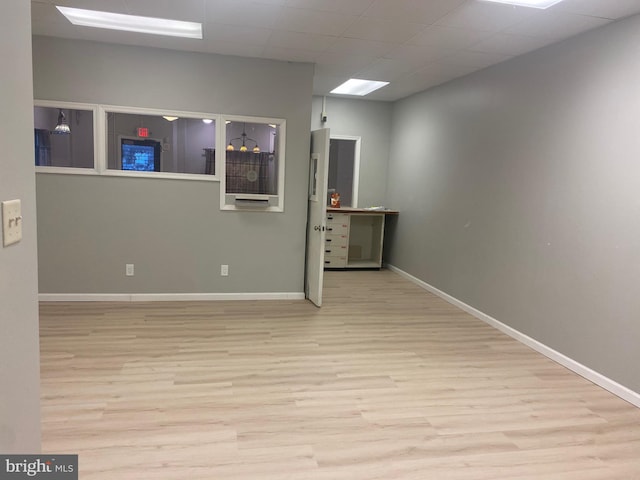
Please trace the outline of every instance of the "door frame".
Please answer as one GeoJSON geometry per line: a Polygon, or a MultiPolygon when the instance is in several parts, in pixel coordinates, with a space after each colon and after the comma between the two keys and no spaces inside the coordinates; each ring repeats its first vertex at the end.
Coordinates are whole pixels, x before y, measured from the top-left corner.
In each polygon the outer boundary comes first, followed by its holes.
{"type": "Polygon", "coordinates": [[[330,134],[330,140],[350,140],[355,141],[354,160],[352,194],[352,208],[357,208],[358,206],[359,183],[360,167],[361,140],[361,136],[357,136],[330,134]]]}

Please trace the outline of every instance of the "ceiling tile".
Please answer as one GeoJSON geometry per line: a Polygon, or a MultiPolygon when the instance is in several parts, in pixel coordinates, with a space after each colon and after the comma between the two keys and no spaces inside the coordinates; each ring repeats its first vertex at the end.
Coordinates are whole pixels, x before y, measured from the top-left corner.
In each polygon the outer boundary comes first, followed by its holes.
{"type": "Polygon", "coordinates": [[[405,97],[443,83],[454,78],[471,73],[477,69],[458,66],[432,63],[419,71],[402,77],[382,89],[367,96],[368,99],[387,100],[391,100],[405,97]]]}
{"type": "Polygon", "coordinates": [[[338,13],[359,16],[372,4],[374,0],[286,0],[285,4],[291,7],[302,8],[321,11],[338,13]]]}
{"type": "Polygon", "coordinates": [[[508,55],[465,50],[460,50],[454,54],[437,61],[436,64],[453,65],[464,68],[479,69],[507,60],[513,57],[508,55]]]}
{"type": "Polygon", "coordinates": [[[566,0],[547,10],[528,9],[468,0],[62,0],[32,0],[32,32],[36,34],[113,43],[292,61],[315,62],[314,92],[324,94],[348,78],[358,75],[392,81],[391,85],[372,94],[366,98],[393,100],[535,49],[632,14],[640,13],[640,0],[566,0]],[[203,22],[205,37],[202,41],[73,26],[55,9],[54,4],[97,10],[197,21],[203,22]]]}
{"type": "Polygon", "coordinates": [[[331,35],[337,36],[342,34],[347,28],[358,17],[329,12],[324,12],[306,9],[284,7],[276,23],[276,27],[283,30],[304,33],[331,35]]]}
{"type": "Polygon", "coordinates": [[[315,63],[320,54],[319,52],[299,49],[277,47],[275,46],[267,45],[264,49],[261,56],[267,58],[285,61],[315,63]]]}
{"type": "Polygon", "coordinates": [[[473,30],[440,26],[432,26],[411,38],[408,42],[409,44],[423,46],[429,46],[440,49],[456,49],[469,47],[476,43],[489,37],[491,34],[487,32],[482,32],[473,30]]]}
{"type": "Polygon", "coordinates": [[[452,64],[433,62],[420,71],[415,73],[409,77],[415,81],[421,81],[430,85],[430,86],[439,84],[454,78],[467,75],[480,69],[472,65],[452,64]]]}
{"type": "Polygon", "coordinates": [[[447,15],[438,20],[435,24],[445,26],[492,32],[497,32],[516,24],[535,14],[537,10],[529,8],[515,6],[496,3],[478,2],[470,2],[464,4],[447,15]]]}
{"type": "Polygon", "coordinates": [[[206,20],[211,23],[245,26],[252,26],[264,28],[271,28],[275,25],[282,10],[282,6],[254,2],[249,0],[207,0],[205,4],[206,12],[206,20]]]}
{"type": "Polygon", "coordinates": [[[182,0],[179,2],[168,0],[125,0],[126,8],[126,12],[133,15],[148,16],[181,20],[201,22],[205,14],[205,0],[182,0]]]}
{"type": "Polygon", "coordinates": [[[396,60],[415,69],[433,61],[437,60],[451,54],[452,50],[434,47],[432,46],[420,46],[405,44],[397,47],[388,53],[384,55],[384,58],[396,60]]]}
{"type": "Polygon", "coordinates": [[[285,6],[286,4],[286,0],[252,0],[256,3],[264,4],[268,5],[285,6]]]}
{"type": "Polygon", "coordinates": [[[607,24],[610,20],[587,16],[574,14],[548,9],[528,18],[521,22],[507,29],[503,32],[535,37],[544,37],[557,40],[564,39],[582,32],[591,29],[607,24]]]}
{"type": "Polygon", "coordinates": [[[396,60],[388,59],[382,58],[384,59],[379,59],[356,73],[356,77],[365,79],[392,82],[417,69],[402,63],[396,60]]]}
{"type": "Polygon", "coordinates": [[[205,47],[204,51],[214,52],[218,54],[227,55],[231,55],[247,57],[255,57],[253,58],[261,57],[264,49],[264,45],[247,44],[236,42],[221,41],[209,42],[207,41],[203,43],[205,47]]]}
{"type": "Polygon", "coordinates": [[[273,32],[268,41],[268,46],[289,49],[297,49],[318,52],[325,51],[338,40],[339,37],[326,35],[304,33],[283,31],[278,30],[273,32]]]}
{"type": "Polygon", "coordinates": [[[260,45],[266,44],[271,35],[272,30],[265,28],[229,25],[211,23],[205,25],[203,29],[203,33],[206,40],[213,45],[218,42],[234,42],[245,45],[249,44],[260,45]]]}
{"type": "Polygon", "coordinates": [[[413,36],[426,28],[425,25],[398,20],[388,20],[370,17],[360,17],[344,32],[344,36],[352,38],[397,43],[403,43],[413,36]]]}
{"type": "Polygon", "coordinates": [[[344,38],[345,37],[339,39],[326,51],[331,52],[338,52],[344,55],[357,56],[366,56],[381,57],[393,50],[397,46],[389,43],[361,40],[362,39],[344,38]]]}
{"type": "Polygon", "coordinates": [[[321,75],[344,76],[348,78],[352,77],[356,72],[363,69],[377,60],[375,56],[358,56],[354,57],[353,55],[337,52],[326,52],[319,55],[316,61],[316,73],[321,75]]]}
{"type": "Polygon", "coordinates": [[[325,95],[329,92],[349,79],[349,76],[342,76],[327,74],[319,74],[314,75],[313,86],[313,90],[314,94],[321,95],[325,95]]]}
{"type": "Polygon", "coordinates": [[[425,24],[432,24],[462,4],[467,0],[376,0],[363,15],[379,18],[396,19],[425,24]]]}
{"type": "Polygon", "coordinates": [[[526,36],[502,33],[498,33],[470,47],[471,50],[476,51],[490,53],[494,53],[506,55],[519,55],[542,47],[552,42],[550,39],[539,37],[530,37],[526,36]]]}
{"type": "Polygon", "coordinates": [[[398,81],[390,84],[381,89],[377,90],[366,96],[366,100],[385,101],[392,101],[400,98],[404,98],[425,89],[420,85],[411,84],[404,81],[398,81]]]}
{"type": "Polygon", "coordinates": [[[117,0],[106,2],[103,0],[50,0],[47,2],[53,5],[66,6],[77,8],[110,12],[115,13],[127,13],[126,5],[124,0],[117,0]]]}

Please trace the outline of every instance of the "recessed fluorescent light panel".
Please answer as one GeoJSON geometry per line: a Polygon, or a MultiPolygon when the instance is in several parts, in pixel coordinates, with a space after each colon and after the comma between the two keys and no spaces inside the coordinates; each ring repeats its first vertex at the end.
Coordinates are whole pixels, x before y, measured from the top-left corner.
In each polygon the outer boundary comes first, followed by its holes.
{"type": "Polygon", "coordinates": [[[58,6],[55,7],[73,24],[76,25],[159,35],[182,37],[197,39],[202,39],[202,23],[138,16],[58,6]]]}
{"type": "Polygon", "coordinates": [[[528,7],[542,9],[546,9],[556,4],[561,2],[563,0],[483,0],[481,1],[507,4],[517,6],[528,7]]]}
{"type": "Polygon", "coordinates": [[[389,84],[389,82],[376,81],[360,79],[351,79],[329,92],[335,94],[364,96],[389,84]]]}

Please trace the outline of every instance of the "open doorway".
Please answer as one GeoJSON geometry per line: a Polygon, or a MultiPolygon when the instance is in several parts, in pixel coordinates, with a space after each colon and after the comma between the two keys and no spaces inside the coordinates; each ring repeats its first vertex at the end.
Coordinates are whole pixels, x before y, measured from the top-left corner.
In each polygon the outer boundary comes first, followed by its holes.
{"type": "Polygon", "coordinates": [[[360,147],[361,137],[352,136],[332,135],[330,139],[329,165],[328,172],[328,198],[333,193],[338,193],[340,196],[340,203],[342,207],[347,207],[356,208],[358,204],[358,190],[360,158],[360,147]]]}

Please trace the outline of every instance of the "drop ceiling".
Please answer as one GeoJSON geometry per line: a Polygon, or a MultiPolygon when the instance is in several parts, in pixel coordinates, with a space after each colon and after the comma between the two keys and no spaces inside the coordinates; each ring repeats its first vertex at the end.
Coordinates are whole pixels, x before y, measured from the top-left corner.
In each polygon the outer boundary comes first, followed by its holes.
{"type": "Polygon", "coordinates": [[[33,34],[123,44],[311,63],[315,64],[314,95],[324,95],[351,77],[387,81],[392,83],[364,98],[378,100],[393,101],[586,31],[640,12],[640,0],[566,0],[546,10],[540,10],[474,0],[35,0],[31,2],[33,34]],[[80,8],[201,22],[204,30],[204,40],[174,38],[73,26],[55,8],[55,4],[80,8]]]}

